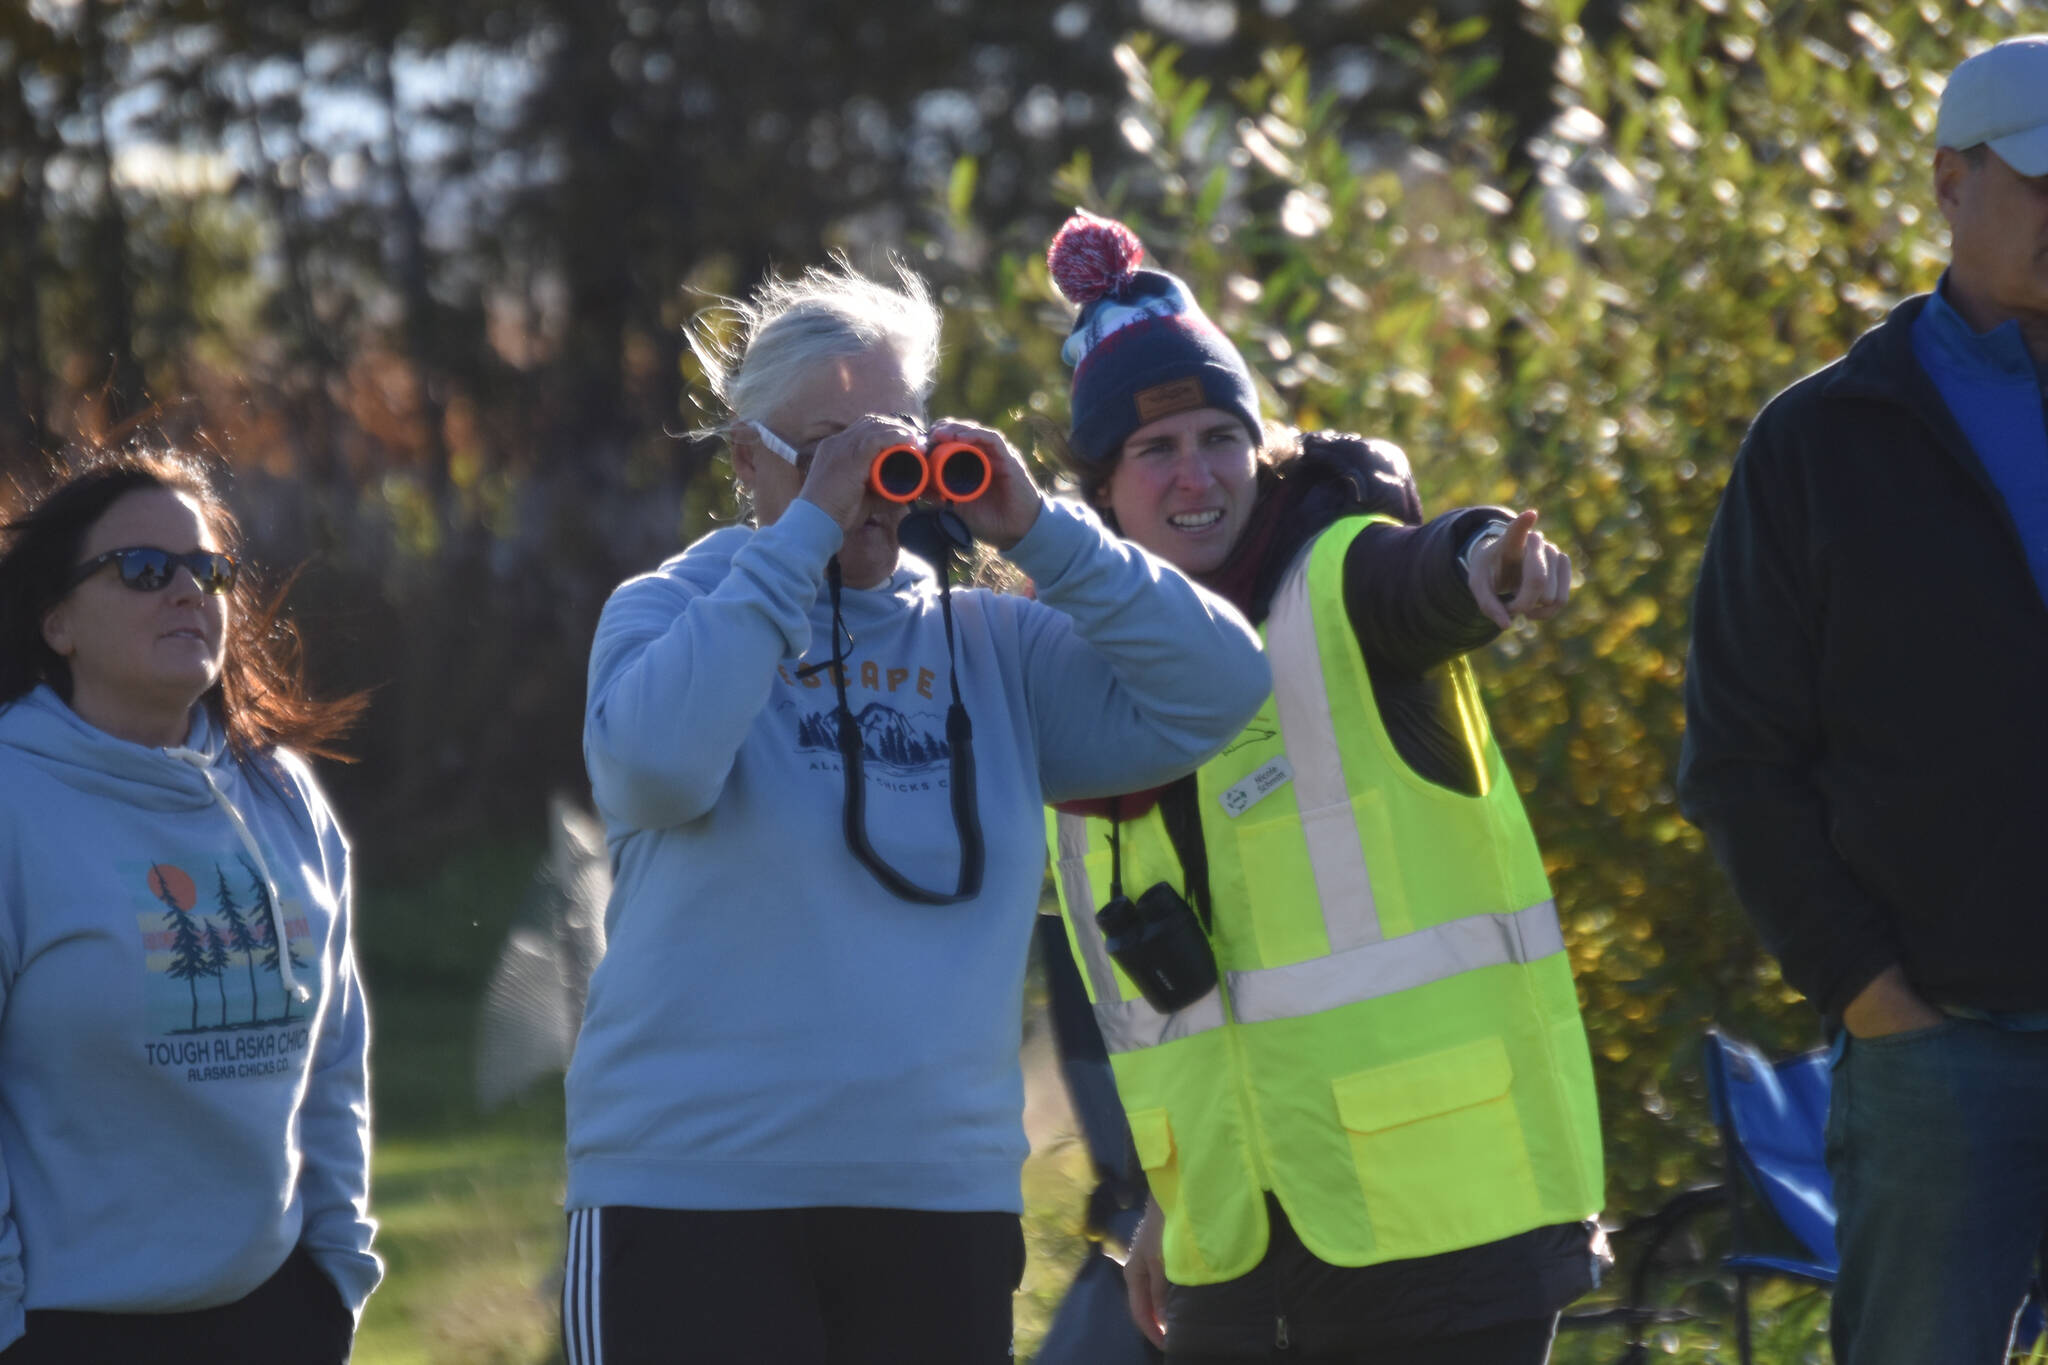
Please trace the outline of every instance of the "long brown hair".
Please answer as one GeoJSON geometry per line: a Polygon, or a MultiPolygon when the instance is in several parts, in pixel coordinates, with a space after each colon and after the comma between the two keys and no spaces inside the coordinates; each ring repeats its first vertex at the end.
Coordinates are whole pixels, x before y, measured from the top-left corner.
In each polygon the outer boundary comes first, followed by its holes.
{"type": "Polygon", "coordinates": [[[21,512],[0,526],[0,707],[46,683],[69,703],[73,685],[68,664],[47,645],[42,628],[45,617],[70,591],[71,577],[90,529],[120,497],[139,490],[162,489],[192,497],[223,552],[233,555],[242,567],[230,595],[225,660],[220,681],[202,697],[238,758],[247,759],[279,746],[348,762],[338,744],[369,704],[365,693],[318,701],[307,692],[299,633],[282,615],[287,585],[265,598],[258,573],[244,560],[240,527],[222,498],[212,471],[199,457],[176,449],[99,449],[65,458],[39,489],[17,489],[21,512]]]}

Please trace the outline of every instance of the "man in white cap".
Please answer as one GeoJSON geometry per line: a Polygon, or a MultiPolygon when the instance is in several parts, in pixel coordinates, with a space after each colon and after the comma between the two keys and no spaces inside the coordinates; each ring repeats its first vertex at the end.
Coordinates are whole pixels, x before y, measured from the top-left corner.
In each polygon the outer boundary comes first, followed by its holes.
{"type": "Polygon", "coordinates": [[[2048,431],[2042,381],[2048,370],[2048,36],[2004,41],[1959,65],[1942,95],[1933,170],[1938,204],[1952,231],[1952,260],[1933,294],[1907,299],[1842,358],[1771,400],[1744,441],[1706,549],[1696,602],[1680,792],[1786,977],[1825,1015],[1837,1048],[1828,1135],[1842,1261],[1831,1330],[1836,1358],[1849,1365],[2001,1362],[2048,1222],[2048,668],[2048,431]]]}
{"type": "Polygon", "coordinates": [[[1936,132],[1936,186],[1941,209],[1951,228],[1953,257],[1944,293],[1974,332],[1985,333],[2013,320],[2037,366],[2048,356],[2048,34],[2007,40],[1959,65],[1943,94],[1936,132]]]}

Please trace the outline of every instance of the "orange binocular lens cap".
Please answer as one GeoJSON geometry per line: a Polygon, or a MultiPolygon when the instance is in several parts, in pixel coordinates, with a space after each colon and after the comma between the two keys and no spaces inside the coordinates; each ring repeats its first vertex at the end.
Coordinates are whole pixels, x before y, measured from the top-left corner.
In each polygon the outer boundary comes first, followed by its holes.
{"type": "Polygon", "coordinates": [[[929,481],[929,468],[924,451],[908,444],[889,447],[878,453],[871,464],[868,482],[871,489],[881,497],[897,503],[913,502],[923,494],[929,481]]]}
{"type": "Polygon", "coordinates": [[[933,448],[928,457],[936,491],[949,500],[962,502],[976,499],[986,491],[992,481],[992,465],[986,453],[972,444],[957,441],[941,443],[933,448]]]}

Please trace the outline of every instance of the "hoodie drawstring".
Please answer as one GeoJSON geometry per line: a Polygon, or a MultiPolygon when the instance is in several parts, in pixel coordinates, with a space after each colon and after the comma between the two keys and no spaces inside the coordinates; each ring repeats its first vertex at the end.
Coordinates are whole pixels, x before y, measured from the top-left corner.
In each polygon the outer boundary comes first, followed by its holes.
{"type": "Polygon", "coordinates": [[[311,998],[310,988],[298,982],[292,969],[290,946],[283,921],[279,888],[266,859],[245,818],[229,799],[210,771],[213,761],[207,754],[184,748],[167,748],[163,752],[194,767],[205,781],[217,804],[225,811],[264,882],[267,893],[270,923],[274,941],[278,949],[278,964],[283,987],[290,996],[302,1004],[311,998]]]}

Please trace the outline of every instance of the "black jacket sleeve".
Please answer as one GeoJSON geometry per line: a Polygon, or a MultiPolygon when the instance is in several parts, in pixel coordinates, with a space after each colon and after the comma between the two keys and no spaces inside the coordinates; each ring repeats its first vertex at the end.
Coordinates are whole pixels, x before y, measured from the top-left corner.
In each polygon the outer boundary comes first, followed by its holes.
{"type": "Polygon", "coordinates": [[[1759,417],[1739,453],[1704,553],[1694,610],[1692,643],[1685,691],[1686,723],[1678,785],[1682,809],[1706,834],[1766,947],[1779,958],[1785,978],[1832,1019],[1876,976],[1900,957],[1886,913],[1860,885],[1833,845],[1826,798],[1814,778],[1826,744],[1817,686],[1824,603],[1813,562],[1805,493],[1795,463],[1796,439],[1784,430],[1802,410],[1781,398],[1759,417]]]}
{"type": "Polygon", "coordinates": [[[1456,720],[1457,713],[1445,664],[1494,640],[1499,629],[1479,611],[1457,561],[1470,542],[1487,524],[1512,518],[1500,509],[1480,507],[1449,512],[1419,526],[1370,525],[1361,530],[1345,553],[1344,593],[1347,616],[1363,653],[1376,704],[1397,752],[1423,778],[1470,795],[1480,787],[1475,759],[1456,720]]]}
{"type": "Polygon", "coordinates": [[[1499,629],[1481,613],[1466,584],[1458,558],[1486,524],[1512,521],[1512,515],[1498,508],[1477,507],[1448,512],[1420,526],[1368,525],[1356,536],[1345,554],[1344,589],[1346,611],[1373,674],[1421,675],[1494,640],[1499,629]]]}

